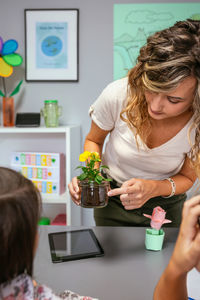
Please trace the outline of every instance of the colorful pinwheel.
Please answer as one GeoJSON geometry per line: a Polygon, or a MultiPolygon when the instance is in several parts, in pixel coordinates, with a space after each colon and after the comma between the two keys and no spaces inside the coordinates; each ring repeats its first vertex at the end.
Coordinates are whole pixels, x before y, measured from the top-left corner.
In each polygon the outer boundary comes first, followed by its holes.
{"type": "MultiPolygon", "coordinates": [[[[16,40],[12,39],[8,40],[4,43],[3,44],[3,40],[0,36],[0,76],[2,77],[4,92],[0,91],[0,95],[4,97],[5,96],[6,97],[7,95],[5,81],[5,77],[8,77],[12,75],[13,71],[13,67],[21,65],[23,61],[22,57],[18,54],[14,52],[18,49],[18,43],[16,40]]],[[[20,81],[20,82],[14,90],[9,96],[12,96],[18,92],[22,83],[22,81],[20,81]]]]}

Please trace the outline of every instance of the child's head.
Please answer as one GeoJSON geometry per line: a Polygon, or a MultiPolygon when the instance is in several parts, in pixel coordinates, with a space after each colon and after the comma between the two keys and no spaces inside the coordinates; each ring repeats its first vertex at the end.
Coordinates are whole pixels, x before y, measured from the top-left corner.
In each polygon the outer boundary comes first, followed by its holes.
{"type": "Polygon", "coordinates": [[[40,213],[40,208],[41,200],[39,192],[32,182],[13,170],[6,168],[0,167],[0,283],[5,282],[26,271],[28,275],[32,275],[32,268],[34,253],[34,249],[37,233],[37,225],[40,213]]]}

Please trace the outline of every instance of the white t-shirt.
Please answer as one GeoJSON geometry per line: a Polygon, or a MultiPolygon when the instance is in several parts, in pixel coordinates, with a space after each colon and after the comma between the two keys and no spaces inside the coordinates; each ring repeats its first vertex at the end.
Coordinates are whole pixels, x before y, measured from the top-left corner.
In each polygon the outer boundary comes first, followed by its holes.
{"type": "MultiPolygon", "coordinates": [[[[161,145],[152,149],[148,148],[138,137],[139,146],[139,150],[138,150],[133,132],[129,128],[125,122],[120,119],[120,114],[127,98],[127,86],[128,80],[127,77],[122,79],[114,81],[106,87],[98,98],[90,108],[89,112],[93,121],[103,130],[111,130],[109,137],[106,144],[104,153],[102,155],[102,164],[106,164],[110,169],[105,171],[120,184],[132,178],[139,178],[157,180],[161,180],[169,177],[179,172],[191,147],[187,136],[188,130],[192,122],[193,117],[189,121],[172,139],[161,145]]],[[[191,136],[193,143],[194,139],[194,131],[193,129],[191,136]]]]}

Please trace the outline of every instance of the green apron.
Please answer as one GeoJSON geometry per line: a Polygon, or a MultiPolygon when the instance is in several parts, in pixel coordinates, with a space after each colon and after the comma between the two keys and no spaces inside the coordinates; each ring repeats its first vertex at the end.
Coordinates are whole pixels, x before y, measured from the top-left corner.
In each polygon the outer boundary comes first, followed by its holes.
{"type": "MultiPolygon", "coordinates": [[[[150,219],[143,216],[143,213],[151,215],[153,211],[153,207],[160,206],[166,211],[166,218],[172,221],[172,223],[164,224],[163,227],[179,227],[181,222],[182,212],[183,205],[186,199],[186,194],[179,194],[169,198],[164,198],[160,196],[149,199],[141,208],[130,210],[126,210],[122,204],[120,200],[120,196],[109,197],[108,205],[106,207],[94,209],[94,217],[96,226],[139,226],[150,227],[150,219]]],[[[116,182],[110,182],[111,189],[117,188],[116,182]]]]}

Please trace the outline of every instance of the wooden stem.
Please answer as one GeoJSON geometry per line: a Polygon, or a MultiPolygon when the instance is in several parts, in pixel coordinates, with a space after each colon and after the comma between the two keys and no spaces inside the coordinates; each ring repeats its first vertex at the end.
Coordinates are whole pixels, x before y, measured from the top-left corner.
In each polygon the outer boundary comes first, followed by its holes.
{"type": "Polygon", "coordinates": [[[2,77],[3,88],[5,96],[6,97],[7,97],[7,93],[6,88],[5,79],[6,78],[2,77]]]}

